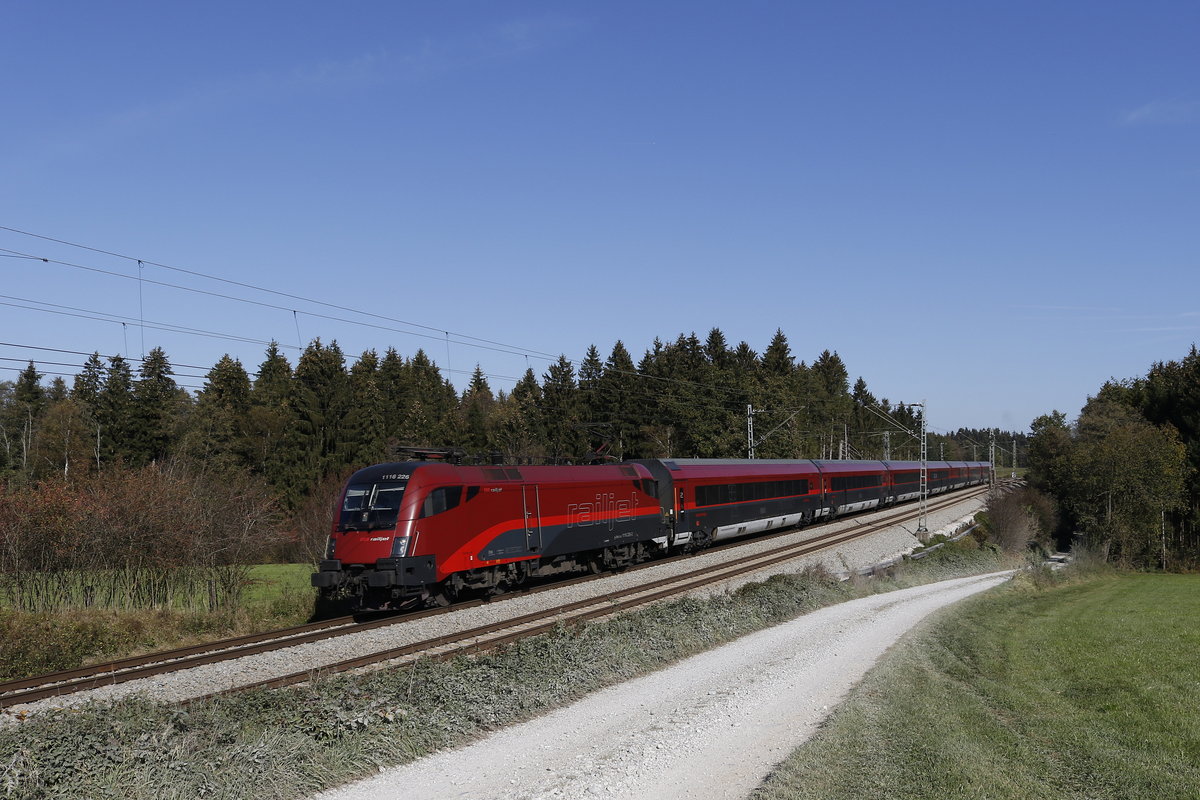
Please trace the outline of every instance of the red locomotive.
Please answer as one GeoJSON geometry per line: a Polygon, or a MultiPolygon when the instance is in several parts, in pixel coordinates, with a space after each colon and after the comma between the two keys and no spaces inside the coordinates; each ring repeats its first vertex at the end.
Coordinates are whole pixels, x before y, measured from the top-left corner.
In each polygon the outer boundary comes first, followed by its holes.
{"type": "MultiPolygon", "coordinates": [[[[468,590],[498,591],[536,576],[627,566],[669,552],[698,549],[720,540],[806,524],[820,518],[885,506],[920,496],[920,462],[664,459],[595,466],[463,466],[423,461],[380,464],[357,471],[347,482],[323,561],[311,580],[324,597],[349,596],[374,608],[421,601],[448,603],[468,590]]],[[[991,465],[980,462],[927,462],[928,493],[944,492],[986,482],[991,465]]]]}

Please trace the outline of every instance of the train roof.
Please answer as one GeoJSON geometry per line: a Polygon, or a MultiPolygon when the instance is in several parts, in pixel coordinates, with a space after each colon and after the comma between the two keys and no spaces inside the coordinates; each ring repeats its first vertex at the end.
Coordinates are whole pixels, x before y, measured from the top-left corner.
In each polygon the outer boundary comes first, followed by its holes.
{"type": "MultiPolygon", "coordinates": [[[[766,475],[847,474],[881,471],[905,471],[922,469],[918,461],[743,459],[647,459],[597,465],[548,465],[528,466],[458,465],[437,461],[386,462],[365,467],[351,475],[350,482],[408,481],[417,470],[424,478],[447,483],[482,484],[512,481],[535,482],[543,481],[572,482],[635,480],[649,478],[660,469],[676,477],[705,477],[766,475]]],[[[931,461],[924,466],[930,470],[957,468],[991,468],[989,462],[959,462],[931,461]]]]}
{"type": "Polygon", "coordinates": [[[642,461],[653,469],[655,465],[668,471],[672,477],[703,477],[742,476],[760,474],[791,475],[818,474],[819,470],[811,460],[786,460],[708,459],[659,459],[642,461]]]}
{"type": "Polygon", "coordinates": [[[645,466],[636,462],[629,462],[595,465],[539,466],[459,465],[436,461],[384,462],[355,471],[349,482],[402,481],[410,480],[417,471],[425,478],[449,483],[480,484],[513,481],[536,482],[540,481],[577,482],[632,480],[648,479],[652,476],[645,466]]]}

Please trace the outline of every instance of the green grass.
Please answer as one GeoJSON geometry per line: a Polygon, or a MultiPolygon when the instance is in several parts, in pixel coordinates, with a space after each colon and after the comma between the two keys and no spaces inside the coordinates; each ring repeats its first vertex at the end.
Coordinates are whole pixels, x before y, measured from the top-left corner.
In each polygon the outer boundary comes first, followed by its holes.
{"type": "Polygon", "coordinates": [[[265,564],[252,567],[242,601],[249,607],[261,606],[270,609],[278,609],[293,606],[304,606],[304,613],[311,613],[315,592],[310,583],[310,577],[314,570],[313,564],[265,564]]]}
{"type": "Polygon", "coordinates": [[[305,623],[313,611],[314,591],[308,583],[312,565],[302,564],[252,566],[238,606],[214,611],[183,609],[118,610],[95,608],[40,612],[24,612],[0,608],[0,680],[10,680],[59,670],[75,668],[83,664],[305,623]]]}
{"type": "Polygon", "coordinates": [[[235,604],[240,606],[273,605],[282,597],[290,598],[301,593],[311,600],[314,594],[308,580],[314,566],[310,564],[263,564],[241,567],[147,569],[135,576],[112,570],[87,571],[71,570],[49,573],[26,573],[19,578],[11,574],[0,575],[0,610],[54,611],[90,608],[105,608],[111,610],[129,610],[149,607],[172,610],[212,610],[214,598],[217,606],[235,604]],[[156,584],[150,598],[139,594],[133,583],[139,581],[156,584]],[[233,583],[228,592],[222,582],[231,579],[233,583]],[[14,602],[16,596],[23,592],[25,602],[14,602]]]}
{"type": "Polygon", "coordinates": [[[1031,580],[969,600],[939,616],[901,644],[864,681],[815,738],[795,752],[754,795],[755,800],[866,798],[1139,798],[1191,798],[1200,796],[1200,576],[1126,574],[1095,577],[1082,582],[1053,583],[1042,589],[1031,580]]]}

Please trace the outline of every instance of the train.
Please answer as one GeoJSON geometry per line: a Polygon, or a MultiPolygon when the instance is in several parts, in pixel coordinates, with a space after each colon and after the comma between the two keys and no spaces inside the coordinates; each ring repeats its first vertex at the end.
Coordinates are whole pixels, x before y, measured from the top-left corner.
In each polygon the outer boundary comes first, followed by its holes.
{"type": "MultiPolygon", "coordinates": [[[[615,570],[668,554],[696,551],[723,540],[787,528],[920,498],[920,462],[848,461],[777,461],[766,459],[661,458],[605,464],[546,467],[508,467],[417,461],[377,464],[356,471],[344,486],[323,558],[311,580],[324,601],[351,600],[356,607],[395,608],[425,604],[447,604],[469,594],[497,594],[535,578],[569,572],[615,570]]],[[[991,464],[984,462],[926,462],[926,487],[931,496],[989,482],[991,464]]]]}
{"type": "MultiPolygon", "coordinates": [[[[553,466],[468,466],[436,461],[411,461],[377,464],[355,471],[341,492],[323,560],[310,580],[323,602],[347,602],[359,608],[397,608],[418,605],[446,605],[467,595],[501,593],[534,578],[563,573],[619,569],[663,555],[699,550],[720,541],[768,531],[799,527],[821,520],[919,498],[921,462],[816,460],[641,459],[609,464],[553,466]]],[[[991,465],[985,462],[926,462],[927,493],[935,495],[989,482],[991,465]]]]}

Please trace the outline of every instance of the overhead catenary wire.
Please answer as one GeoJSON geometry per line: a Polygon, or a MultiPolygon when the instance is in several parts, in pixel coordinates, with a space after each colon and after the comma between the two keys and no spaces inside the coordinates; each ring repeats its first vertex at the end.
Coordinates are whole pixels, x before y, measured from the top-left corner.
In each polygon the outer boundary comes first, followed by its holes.
{"type": "MultiPolygon", "coordinates": [[[[102,354],[97,351],[90,352],[40,346],[8,342],[0,342],[0,346],[67,354],[89,356],[96,355],[101,358],[112,359],[113,355],[106,355],[102,354]]],[[[201,369],[206,370],[211,368],[208,366],[175,363],[173,362],[171,367],[181,367],[189,369],[201,369]]],[[[135,360],[146,360],[144,359],[132,359],[135,360]]]]}
{"type": "MultiPolygon", "coordinates": [[[[75,377],[77,373],[71,373],[51,371],[38,371],[43,376],[48,376],[66,378],[70,378],[75,377]]],[[[204,387],[180,383],[176,380],[175,385],[179,388],[195,391],[202,391],[204,387]]],[[[23,372],[25,368],[20,368],[4,366],[0,366],[0,371],[23,372]]]]}
{"type": "MultiPolygon", "coordinates": [[[[0,357],[0,361],[5,361],[23,363],[33,363],[35,368],[39,365],[43,365],[65,367],[76,367],[76,364],[68,362],[61,362],[38,359],[26,359],[7,357],[0,357]]],[[[207,376],[188,373],[175,372],[173,368],[169,374],[173,377],[194,378],[204,378],[207,376]]],[[[37,370],[43,374],[51,374],[44,370],[37,370]]],[[[2,367],[6,369],[18,369],[10,367],[2,367]]],[[[74,376],[79,373],[73,373],[74,376]]]]}
{"type": "MultiPolygon", "coordinates": [[[[70,241],[0,225],[0,230],[135,262],[141,267],[149,265],[291,299],[301,300],[315,305],[344,310],[364,316],[388,320],[431,331],[440,331],[447,340],[447,360],[449,368],[451,331],[363,311],[358,309],[318,300],[184,268],[161,263],[70,241]]],[[[298,341],[300,341],[297,314],[304,313],[316,318],[375,328],[392,332],[432,339],[443,338],[432,335],[397,329],[306,311],[166,282],[150,280],[152,284],[277,310],[291,311],[297,327],[298,341]]],[[[553,361],[558,359],[548,353],[515,345],[508,345],[480,337],[454,333],[458,340],[452,343],[515,355],[522,355],[527,359],[531,356],[553,361]],[[476,342],[498,345],[499,349],[485,346],[476,342]]],[[[91,266],[0,248],[0,253],[93,272],[129,280],[129,275],[91,266]]],[[[739,387],[722,387],[633,372],[639,378],[698,386],[740,394],[739,387]]],[[[139,293],[143,281],[139,273],[139,293]]],[[[456,372],[447,368],[447,372],[456,372]]]]}
{"type": "MultiPolygon", "coordinates": [[[[78,313],[56,312],[34,307],[0,302],[0,304],[31,310],[109,322],[120,321],[122,325],[135,321],[131,318],[88,309],[83,309],[24,298],[0,295],[1,297],[26,303],[33,303],[54,308],[64,308],[78,313]],[[114,319],[103,319],[108,316],[114,319]]],[[[144,326],[151,329],[257,344],[269,345],[273,342],[281,347],[301,351],[305,349],[300,345],[290,345],[281,343],[277,340],[270,341],[177,326],[171,324],[151,321],[144,326]]],[[[299,313],[305,313],[315,317],[354,324],[442,341],[444,337],[436,337],[390,328],[369,323],[356,322],[326,315],[312,314],[256,301],[230,297],[205,291],[154,281],[147,282],[218,297],[291,312],[294,316],[299,313]]],[[[613,374],[623,374],[643,380],[656,381],[660,383],[694,387],[740,395],[745,391],[742,387],[723,386],[712,383],[703,383],[627,370],[613,370],[613,374]]],[[[83,266],[81,268],[123,278],[131,277],[114,272],[83,266]]],[[[472,374],[465,371],[451,369],[447,366],[444,371],[457,374],[472,374]]],[[[449,344],[467,344],[453,340],[447,343],[447,353],[449,358],[449,344]]],[[[528,359],[528,355],[503,351],[498,351],[516,355],[524,355],[528,359]]],[[[494,377],[516,380],[505,376],[490,375],[494,377]]],[[[299,326],[297,322],[297,335],[300,342],[299,326]]],[[[64,263],[50,259],[49,263],[64,263]]],[[[491,349],[481,345],[469,345],[491,349]]]]}
{"type": "MultiPolygon", "coordinates": [[[[20,298],[12,298],[6,295],[0,295],[7,299],[15,299],[25,303],[39,303],[52,308],[39,308],[18,303],[0,301],[0,305],[65,316],[126,325],[129,319],[103,312],[58,305],[20,298]]],[[[167,323],[152,323],[146,326],[154,330],[255,344],[270,345],[272,341],[188,328],[167,323]]],[[[281,347],[301,350],[297,347],[273,342],[281,347]]]]}
{"type": "MultiPolygon", "coordinates": [[[[514,355],[556,361],[558,357],[535,349],[501,343],[494,340],[457,333],[438,328],[297,295],[180,267],[165,264],[70,241],[0,225],[1,230],[130,261],[142,266],[148,265],[305,302],[324,307],[347,311],[367,317],[387,320],[430,331],[443,333],[442,337],[311,312],[162,281],[149,280],[143,281],[156,285],[292,313],[294,318],[301,313],[317,318],[374,328],[391,332],[431,339],[447,339],[447,359],[449,363],[449,338],[452,334],[456,339],[451,343],[514,355]]],[[[0,252],[17,257],[93,272],[123,279],[131,279],[127,274],[92,266],[1,248],[0,252]]],[[[721,387],[634,372],[628,373],[640,378],[707,387],[734,393],[742,391],[736,387],[721,387]]],[[[143,282],[139,277],[139,291],[143,282]]],[[[296,323],[299,342],[298,319],[296,323]]]]}
{"type": "Polygon", "coordinates": [[[138,276],[139,280],[138,287],[139,311],[139,325],[141,332],[141,354],[144,359],[145,355],[145,336],[143,296],[143,280],[144,265],[142,261],[138,259],[138,276]]]}
{"type": "MultiPolygon", "coordinates": [[[[292,313],[298,339],[297,350],[302,349],[298,315],[304,313],[315,318],[368,327],[406,335],[445,340],[447,349],[447,365],[439,370],[447,374],[472,375],[470,371],[451,369],[451,343],[525,357],[528,369],[530,356],[553,361],[556,357],[542,351],[469,335],[362,310],[203,272],[7,226],[0,225],[2,231],[129,261],[138,265],[139,299],[139,327],[142,331],[144,353],[144,328],[260,344],[274,343],[282,347],[291,347],[254,338],[186,328],[165,323],[145,324],[142,291],[144,283],[292,313]],[[146,265],[327,308],[347,311],[360,316],[388,321],[433,332],[427,334],[314,312],[172,283],[144,278],[146,265]]],[[[705,406],[732,411],[745,393],[745,387],[719,385],[653,375],[634,370],[615,370],[643,381],[657,381],[664,385],[694,386],[712,392],[727,393],[735,397],[727,404],[705,406]]],[[[129,275],[97,267],[1,248],[0,255],[90,271],[118,278],[131,279],[129,275]]],[[[109,318],[99,320],[113,322],[120,319],[125,332],[131,320],[102,312],[87,312],[109,318]]],[[[488,377],[504,380],[518,380],[509,376],[483,373],[488,377]]],[[[22,300],[49,306],[55,305],[36,301],[22,300]]],[[[903,429],[893,418],[892,423],[903,429]]]]}
{"type": "MultiPolygon", "coordinates": [[[[88,251],[198,277],[254,290],[294,300],[299,300],[316,305],[350,312],[407,325],[435,332],[442,331],[442,328],[412,322],[315,299],[304,297],[279,290],[217,276],[195,270],[154,261],[57,238],[0,225],[1,230],[88,251]]],[[[485,338],[456,333],[457,337],[525,352],[552,359],[556,357],[551,354],[514,345],[510,345],[485,338]]]]}
{"type": "MultiPolygon", "coordinates": [[[[294,315],[302,313],[310,317],[381,330],[438,341],[442,341],[443,337],[330,315],[298,310],[294,308],[176,284],[145,278],[145,283],[235,302],[292,313],[294,315]]],[[[43,262],[87,271],[127,280],[137,280],[134,277],[110,270],[56,259],[32,257],[43,262]]],[[[513,355],[526,355],[518,347],[509,348],[467,341],[455,340],[454,344],[513,355]]],[[[555,360],[554,357],[534,353],[535,357],[555,360]]],[[[0,248],[0,252],[17,252],[0,248]]],[[[354,312],[374,316],[364,312],[354,312]]],[[[402,321],[401,324],[413,324],[402,321]]],[[[343,307],[324,304],[338,308],[343,307]]]]}
{"type": "MultiPolygon", "coordinates": [[[[117,358],[132,362],[146,362],[146,358],[128,357],[120,354],[114,355],[101,354],[97,351],[91,352],[4,342],[0,342],[1,346],[87,356],[97,355],[101,358],[110,360],[117,358]]],[[[69,364],[61,364],[40,359],[30,359],[26,358],[16,359],[9,358],[4,360],[52,364],[63,366],[74,366],[69,364]]],[[[172,368],[181,367],[190,369],[211,370],[211,367],[199,365],[172,363],[172,368]]],[[[513,376],[488,373],[484,373],[486,377],[502,380],[519,380],[513,376]]],[[[456,374],[471,375],[474,371],[458,370],[453,370],[456,374]]],[[[349,362],[354,356],[343,354],[343,360],[349,362]]],[[[208,375],[187,375],[186,377],[204,378],[208,375]]],[[[253,376],[257,375],[257,371],[247,371],[248,375],[253,376]]],[[[439,371],[449,371],[441,367],[435,367],[439,371]]]]}

